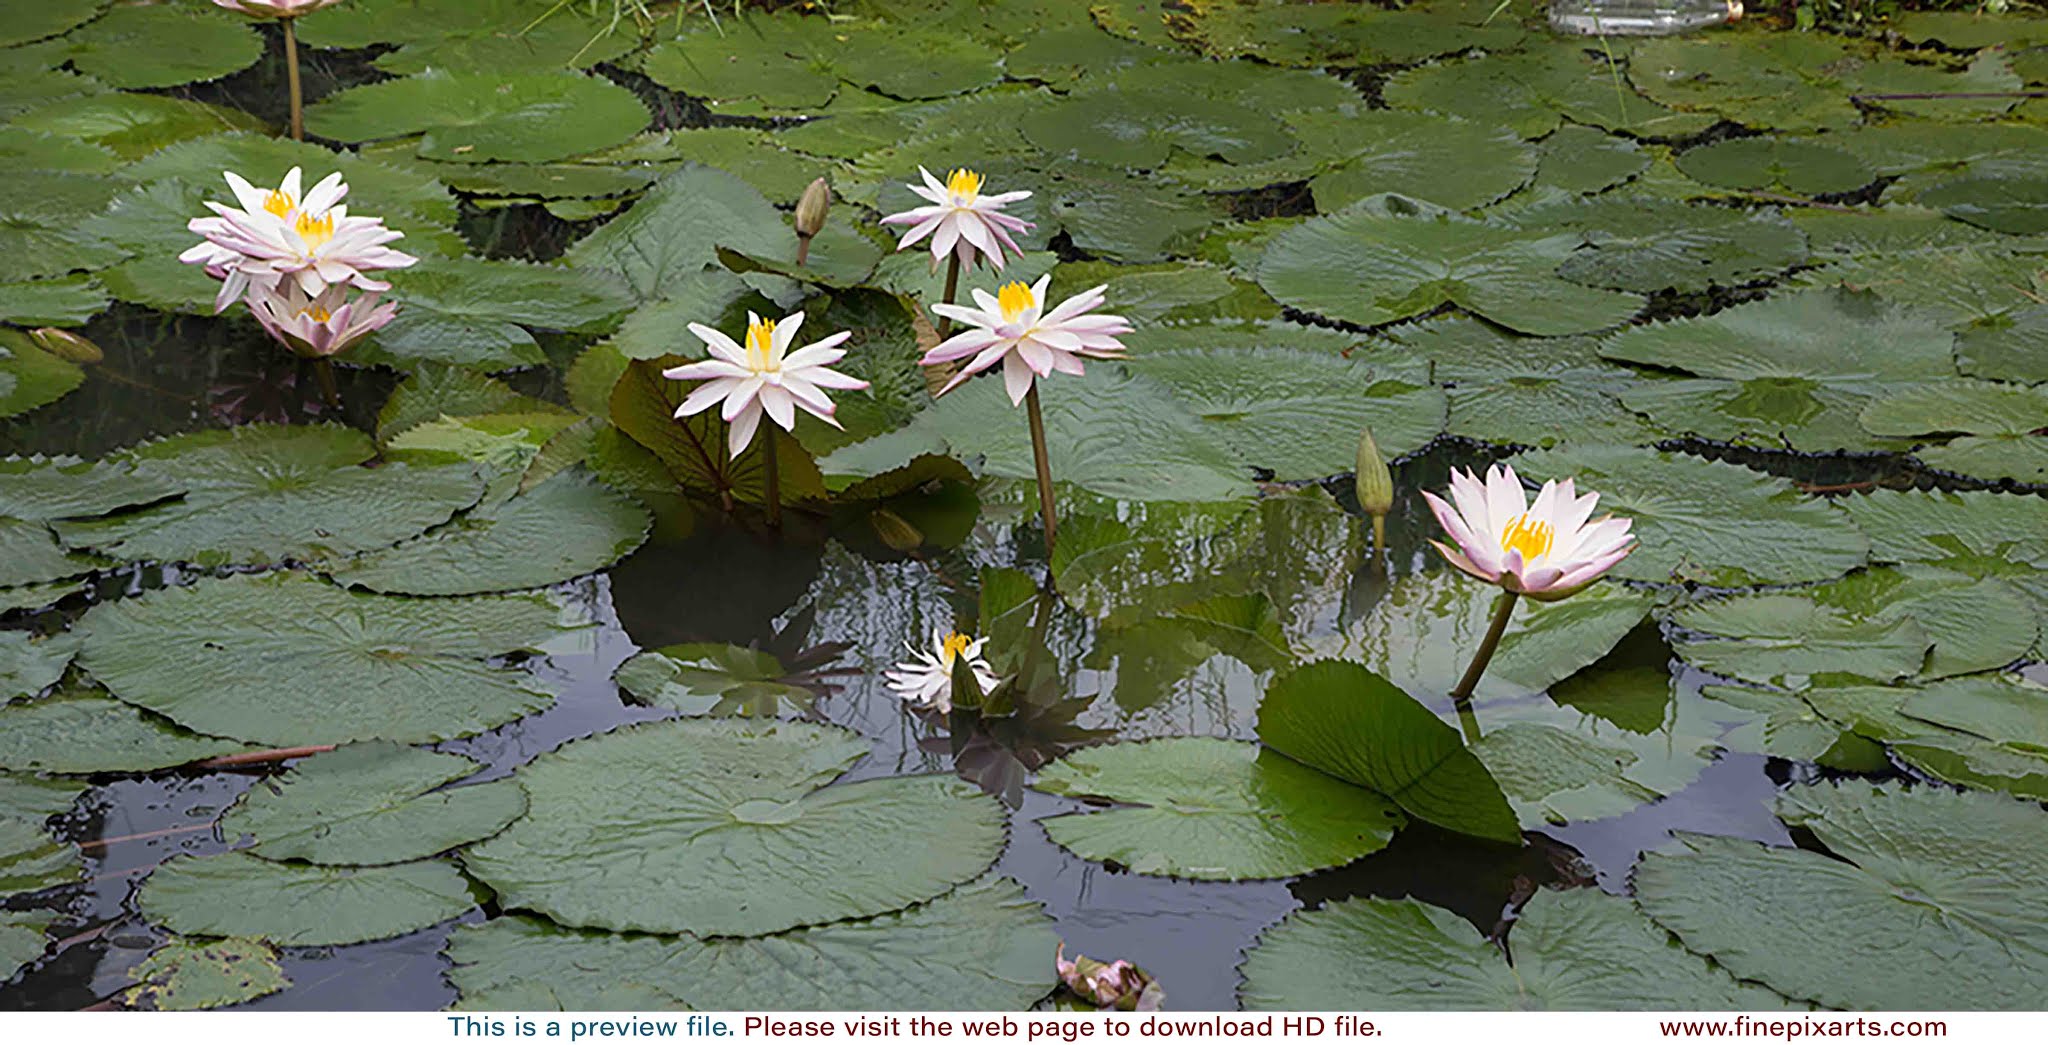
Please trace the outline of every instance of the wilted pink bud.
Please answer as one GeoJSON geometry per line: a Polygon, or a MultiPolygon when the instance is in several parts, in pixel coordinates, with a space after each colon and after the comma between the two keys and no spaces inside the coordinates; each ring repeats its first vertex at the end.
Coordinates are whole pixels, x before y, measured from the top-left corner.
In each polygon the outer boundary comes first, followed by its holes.
{"type": "Polygon", "coordinates": [[[1148,974],[1128,960],[1120,959],[1105,963],[1081,955],[1072,961],[1065,960],[1063,942],[1056,952],[1056,970],[1067,989],[1079,999],[1100,1008],[1128,1011],[1156,1011],[1163,1007],[1165,990],[1148,974]]]}

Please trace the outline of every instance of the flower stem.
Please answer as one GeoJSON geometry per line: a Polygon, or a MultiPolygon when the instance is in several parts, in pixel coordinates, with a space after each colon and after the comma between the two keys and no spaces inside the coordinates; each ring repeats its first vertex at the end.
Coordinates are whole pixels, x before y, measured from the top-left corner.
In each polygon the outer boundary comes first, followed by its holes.
{"type": "Polygon", "coordinates": [[[1376,514],[1371,516],[1372,538],[1372,544],[1369,550],[1376,556],[1389,556],[1386,542],[1386,536],[1385,515],[1376,514]]]}
{"type": "Polygon", "coordinates": [[[1056,514],[1047,446],[1037,384],[1034,380],[1024,398],[1032,439],[1041,514],[1045,538],[1046,555],[1050,561],[1056,538],[1056,514]]]}
{"type": "Polygon", "coordinates": [[[771,423],[763,425],[763,442],[765,499],[768,525],[772,528],[779,528],[781,524],[781,511],[779,481],[779,471],[776,446],[777,438],[775,425],[771,423]]]}
{"type": "MultiPolygon", "coordinates": [[[[943,303],[952,304],[956,296],[960,272],[959,257],[957,253],[949,256],[947,273],[943,295],[943,303]]],[[[935,329],[938,336],[942,342],[950,334],[951,320],[943,316],[938,319],[935,329]]]]}
{"type": "Polygon", "coordinates": [[[291,135],[294,140],[304,141],[302,90],[295,30],[295,19],[287,18],[282,20],[286,58],[290,107],[291,135]]]}
{"type": "Polygon", "coordinates": [[[799,243],[795,255],[794,263],[798,267],[806,267],[809,252],[812,240],[810,236],[799,234],[798,239],[799,243]]]}
{"type": "Polygon", "coordinates": [[[328,358],[321,357],[314,360],[314,370],[325,404],[331,408],[340,408],[341,401],[332,364],[328,358]]]}
{"type": "Polygon", "coordinates": [[[1451,700],[1462,711],[1469,709],[1471,696],[1495,652],[1506,629],[1519,597],[1517,592],[1503,591],[1490,625],[1462,679],[1450,693],[1451,700]]]}

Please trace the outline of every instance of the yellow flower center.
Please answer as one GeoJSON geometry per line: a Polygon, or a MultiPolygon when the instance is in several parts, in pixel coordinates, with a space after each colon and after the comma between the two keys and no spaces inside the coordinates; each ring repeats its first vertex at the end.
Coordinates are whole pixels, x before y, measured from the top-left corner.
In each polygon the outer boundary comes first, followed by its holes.
{"type": "Polygon", "coordinates": [[[264,210],[278,217],[282,218],[291,211],[296,204],[292,196],[281,191],[273,190],[267,196],[264,203],[264,210]]]}
{"type": "Polygon", "coordinates": [[[757,371],[770,371],[778,368],[773,353],[773,337],[776,325],[774,321],[755,319],[750,322],[746,338],[746,347],[750,366],[757,371]]]}
{"type": "Polygon", "coordinates": [[[971,644],[971,637],[959,632],[954,632],[947,635],[944,639],[941,646],[941,658],[943,665],[949,668],[953,665],[958,657],[962,655],[971,644]]]}
{"type": "Polygon", "coordinates": [[[966,169],[955,169],[949,174],[946,184],[948,192],[970,204],[976,199],[984,181],[982,174],[966,169]]]}
{"type": "Polygon", "coordinates": [[[1526,514],[1515,517],[1502,532],[1501,539],[1503,551],[1519,551],[1525,564],[1547,553],[1552,547],[1555,535],[1554,527],[1548,523],[1531,519],[1526,514]]]}
{"type": "Polygon", "coordinates": [[[1005,322],[1016,322],[1024,311],[1037,304],[1031,288],[1021,282],[1012,282],[1000,288],[998,295],[998,305],[1005,322]]]}
{"type": "Polygon", "coordinates": [[[315,305],[301,310],[299,314],[303,316],[308,316],[316,322],[325,323],[332,319],[332,314],[326,308],[315,305]]]}
{"type": "Polygon", "coordinates": [[[307,251],[314,251],[333,238],[335,223],[333,217],[329,215],[314,216],[302,213],[296,221],[295,228],[305,244],[307,251]]]}

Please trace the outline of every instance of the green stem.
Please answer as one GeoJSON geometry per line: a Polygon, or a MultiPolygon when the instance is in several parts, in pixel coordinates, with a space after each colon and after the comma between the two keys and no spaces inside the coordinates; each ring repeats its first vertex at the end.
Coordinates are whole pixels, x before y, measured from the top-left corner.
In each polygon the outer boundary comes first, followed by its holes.
{"type": "Polygon", "coordinates": [[[781,510],[779,484],[779,472],[776,448],[776,428],[772,421],[763,424],[763,448],[765,475],[765,493],[767,521],[770,528],[781,528],[781,510]]]}
{"type": "Polygon", "coordinates": [[[1372,544],[1369,550],[1376,555],[1387,555],[1385,516],[1380,514],[1371,515],[1372,536],[1372,544]]]}
{"type": "Polygon", "coordinates": [[[332,408],[340,408],[341,401],[332,364],[328,358],[321,357],[314,360],[315,375],[326,405],[332,408]]]}
{"type": "Polygon", "coordinates": [[[799,234],[799,244],[795,256],[795,265],[800,268],[807,266],[808,255],[813,237],[799,234]]]}
{"type": "Polygon", "coordinates": [[[1488,630],[1461,680],[1450,694],[1453,703],[1460,709],[1461,715],[1469,713],[1471,697],[1487,666],[1495,653],[1511,617],[1519,596],[1517,592],[1503,591],[1488,630]]]}
{"type": "MultiPolygon", "coordinates": [[[[957,253],[949,256],[947,273],[943,296],[944,303],[952,305],[956,296],[960,272],[959,257],[957,253]]],[[[937,335],[942,342],[949,334],[951,326],[951,319],[941,316],[938,320],[935,327],[937,335]]]]}
{"type": "Polygon", "coordinates": [[[1047,446],[1037,384],[1034,379],[1025,398],[1025,403],[1032,441],[1047,559],[1051,559],[1056,537],[1056,514],[1047,446]]]}
{"type": "Polygon", "coordinates": [[[304,136],[302,89],[295,29],[295,19],[288,18],[282,20],[286,57],[290,106],[290,125],[291,135],[294,140],[303,141],[304,136]]]}

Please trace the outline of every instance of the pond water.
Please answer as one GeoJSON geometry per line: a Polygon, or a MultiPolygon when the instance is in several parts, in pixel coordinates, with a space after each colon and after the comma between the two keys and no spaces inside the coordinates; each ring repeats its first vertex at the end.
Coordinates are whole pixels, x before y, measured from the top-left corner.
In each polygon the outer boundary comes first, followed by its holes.
{"type": "MultiPolygon", "coordinates": [[[[1143,966],[1176,1009],[1427,1005],[1399,976],[1459,984],[1445,1006],[1898,1008],[1884,975],[1921,978],[1953,954],[2021,954],[1964,1008],[2048,1004],[2041,875],[2048,717],[2039,635],[2048,582],[2044,115],[2024,87],[2048,75],[2040,23],[1911,22],[1900,45],[1752,27],[1602,50],[1466,4],[1225,4],[1202,16],[1137,4],[939,3],[914,33],[891,10],[664,17],[635,38],[579,3],[531,40],[506,32],[552,4],[365,2],[307,19],[311,130],[349,162],[357,213],[383,213],[423,258],[392,292],[407,317],[338,367],[338,401],[245,317],[206,315],[212,284],[164,258],[228,161],[265,186],[311,153],[177,120],[88,141],[110,194],[82,205],[109,257],[0,284],[14,327],[62,319],[23,302],[72,269],[98,273],[71,328],[98,349],[60,398],[0,419],[0,465],[32,474],[41,455],[127,462],[174,485],[127,496],[37,516],[0,466],[0,503],[74,569],[0,579],[0,784],[55,766],[69,805],[0,810],[61,843],[55,872],[30,843],[0,857],[6,916],[32,928],[0,1010],[186,1003],[147,962],[184,940],[250,941],[285,982],[207,1001],[293,1009],[683,1005],[703,954],[883,954],[852,994],[715,994],[721,1005],[1028,1006],[1053,992],[1051,946],[1143,966]],[[939,280],[877,224],[921,166],[986,168],[994,189],[1036,188],[1018,272],[1054,271],[1054,295],[1107,283],[1107,310],[1132,316],[1131,358],[1044,383],[1062,525],[1048,555],[1023,422],[986,377],[933,401],[910,316],[939,280]],[[854,329],[842,433],[802,420],[783,465],[815,474],[779,530],[765,524],[759,474],[690,461],[635,419],[680,401],[633,397],[636,375],[702,352],[685,321],[737,331],[748,308],[807,311],[807,337],[854,329]],[[1423,492],[1506,458],[1535,480],[1573,476],[1636,524],[1641,547],[1610,579],[1562,603],[1523,606],[1468,715],[1446,696],[1485,628],[1494,590],[1447,567],[1423,492]],[[267,832],[222,829],[349,752],[205,770],[203,757],[337,740],[402,742],[475,762],[398,796],[515,780],[521,808],[434,850],[380,859],[307,858],[267,832]],[[1200,762],[1180,737],[1220,738],[1251,759],[1264,704],[1323,659],[1368,669],[1434,715],[1520,839],[1332,768],[1200,762]],[[1969,876],[1915,846],[1946,824],[2011,877],[1934,901],[2001,927],[1951,938],[1882,916],[1743,964],[1693,867],[1731,860],[1772,910],[1821,910],[1801,859],[1908,877],[1969,876]],[[844,795],[843,841],[793,830],[765,859],[678,856],[692,787],[796,772],[772,809],[712,804],[716,816],[779,828],[844,795]],[[918,714],[881,673],[956,625],[989,637],[1009,708],[918,714]],[[454,880],[453,903],[364,941],[344,913],[307,913],[388,865],[454,880]],[[243,922],[191,874],[248,849],[254,875],[332,875],[243,922]],[[593,74],[501,85],[493,97],[559,92],[571,126],[471,96],[513,49],[593,74]],[[1371,549],[1350,462],[1368,424],[1395,459],[1387,549],[1371,549]],[[748,717],[842,728],[791,727],[775,757],[701,753],[729,734],[625,726],[748,717]],[[787,208],[818,173],[840,194],[808,268],[790,267],[787,208]],[[362,710],[346,681],[411,668],[420,706],[362,710]],[[1384,912],[1448,919],[1406,959],[1386,959],[1384,912]],[[956,778],[975,784],[883,809],[874,782],[956,778]],[[365,434],[315,465],[283,441],[339,426],[365,434]],[[76,699],[121,727],[30,726],[32,714],[76,699]],[[1646,972],[1556,941],[1566,936],[1657,951],[1646,972]],[[1895,965],[1810,975],[1882,934],[1895,965]],[[589,873],[527,826],[581,839],[619,875],[589,873]],[[395,494],[314,495],[366,466],[395,494]],[[463,130],[392,115],[462,105],[480,113],[463,130]],[[915,959],[948,967],[945,996],[916,996],[915,959]],[[172,438],[236,429],[249,458],[172,438]],[[705,63],[738,47],[763,57],[767,78],[705,63]],[[1529,984],[1489,980],[1503,940],[1529,984]],[[598,970],[550,995],[534,986],[573,966],[598,970]],[[762,895],[833,912],[784,920],[762,895]],[[164,225],[123,241],[106,218],[164,225]],[[446,98],[421,68],[454,65],[446,98]]],[[[282,120],[280,43],[193,29],[192,69],[120,71],[48,50],[129,13],[85,3],[77,20],[0,51],[39,76],[98,75],[106,90],[282,120]]],[[[48,101],[0,94],[0,145],[39,173],[93,105],[126,104],[86,89],[48,101]]],[[[1416,735],[1391,712],[1339,746],[1416,735]]],[[[390,786],[363,769],[327,800],[390,786]]]]}

